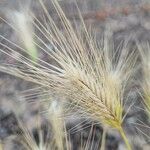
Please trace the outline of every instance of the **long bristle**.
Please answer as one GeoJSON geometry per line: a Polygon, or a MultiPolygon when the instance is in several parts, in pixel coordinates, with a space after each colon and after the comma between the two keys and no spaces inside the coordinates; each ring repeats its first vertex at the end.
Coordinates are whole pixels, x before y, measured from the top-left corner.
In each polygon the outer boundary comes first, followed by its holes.
{"type": "MultiPolygon", "coordinates": [[[[118,52],[109,45],[109,38],[106,33],[103,42],[102,46],[99,46],[92,36],[88,34],[86,27],[83,23],[83,34],[84,36],[77,34],[72,25],[67,18],[61,8],[57,0],[52,0],[53,5],[58,15],[62,25],[63,31],[61,31],[52,18],[48,13],[46,7],[40,0],[41,6],[45,14],[45,18],[48,20],[45,27],[34,15],[35,22],[33,22],[33,25],[38,32],[45,38],[50,46],[48,46],[35,32],[36,42],[32,40],[32,44],[33,44],[44,53],[48,55],[49,57],[55,61],[55,63],[49,64],[39,58],[36,58],[37,61],[33,61],[32,59],[26,57],[19,53],[20,58],[10,55],[16,50],[9,47],[1,43],[1,44],[7,51],[2,50],[0,51],[12,57],[23,64],[23,67],[7,66],[0,66],[0,70],[17,76],[29,81],[39,84],[48,88],[54,93],[57,94],[67,100],[71,100],[76,106],[80,106],[81,109],[90,115],[93,119],[97,120],[105,125],[109,125],[110,127],[118,129],[121,133],[129,149],[130,149],[124,134],[122,130],[123,115],[124,105],[124,91],[128,88],[129,80],[132,74],[131,70],[134,66],[137,58],[135,51],[131,52],[128,49],[126,42],[123,44],[121,52],[118,52]],[[85,41],[79,41],[85,37],[85,41]]],[[[21,48],[21,51],[28,53],[25,49],[21,48]]],[[[17,47],[16,45],[7,40],[11,44],[17,47]]],[[[29,43],[25,41],[26,45],[29,43]]]]}

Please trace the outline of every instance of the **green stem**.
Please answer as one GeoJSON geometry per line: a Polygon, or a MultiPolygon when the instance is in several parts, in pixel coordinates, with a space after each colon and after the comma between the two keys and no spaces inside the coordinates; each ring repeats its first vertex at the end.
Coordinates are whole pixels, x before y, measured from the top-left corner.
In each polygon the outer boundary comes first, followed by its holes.
{"type": "Polygon", "coordinates": [[[119,131],[125,143],[128,150],[132,150],[131,146],[128,140],[126,135],[125,134],[125,133],[122,127],[121,128],[120,126],[119,131]]]}
{"type": "Polygon", "coordinates": [[[3,150],[3,146],[1,140],[0,141],[0,150],[3,150]]]}

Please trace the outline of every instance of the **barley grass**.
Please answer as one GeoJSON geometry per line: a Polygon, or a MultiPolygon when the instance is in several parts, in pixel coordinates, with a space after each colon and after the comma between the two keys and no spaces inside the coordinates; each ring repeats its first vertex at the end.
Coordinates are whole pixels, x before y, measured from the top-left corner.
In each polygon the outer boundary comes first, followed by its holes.
{"type": "MultiPolygon", "coordinates": [[[[21,65],[10,65],[5,64],[0,66],[0,70],[24,79],[38,84],[50,90],[54,94],[67,101],[71,100],[73,104],[81,109],[88,114],[92,119],[96,120],[104,125],[114,128],[119,131],[126,145],[128,150],[132,150],[130,144],[124,132],[122,124],[127,114],[123,115],[125,101],[124,92],[128,90],[130,86],[131,77],[134,72],[133,69],[135,65],[137,57],[135,51],[129,51],[127,41],[122,42],[122,49],[114,50],[114,45],[111,41],[110,30],[106,31],[103,41],[97,41],[93,35],[89,33],[79,11],[80,20],[81,18],[81,29],[82,33],[73,26],[64,13],[57,0],[53,0],[51,1],[59,18],[62,29],[58,27],[53,19],[48,12],[46,7],[42,1],[40,0],[40,2],[46,22],[42,23],[36,16],[31,13],[34,20],[32,22],[32,26],[46,39],[47,43],[32,30],[29,43],[27,38],[30,34],[25,31],[19,34],[23,40],[25,46],[23,48],[8,40],[1,36],[1,38],[16,47],[20,49],[20,52],[16,51],[10,47],[2,43],[0,43],[5,49],[0,51],[21,63],[21,65]],[[37,57],[37,55],[33,48],[28,47],[34,47],[48,56],[56,63],[49,63],[37,57]],[[23,53],[30,55],[35,58],[36,55],[36,60],[25,56],[23,53]],[[18,57],[12,55],[13,52],[17,53],[18,57]],[[26,39],[22,37],[26,35],[26,39]],[[35,40],[33,40],[33,34],[35,40]]],[[[20,30],[19,26],[14,24],[13,28],[20,30]]],[[[60,149],[62,143],[57,144],[60,149]]]]}
{"type": "Polygon", "coordinates": [[[29,10],[22,10],[14,12],[12,17],[11,18],[12,22],[12,26],[14,26],[16,30],[16,34],[17,32],[19,39],[20,37],[20,41],[22,41],[23,45],[27,51],[27,52],[30,56],[33,61],[36,61],[36,59],[38,56],[36,47],[34,43],[33,30],[34,32],[32,25],[32,16],[29,15],[29,10]]]}
{"type": "MultiPolygon", "coordinates": [[[[28,126],[21,118],[22,114],[20,114],[20,111],[14,109],[15,116],[17,117],[18,123],[21,130],[21,131],[20,135],[19,133],[16,139],[25,149],[30,150],[49,150],[53,149],[64,150],[67,148],[67,150],[70,150],[70,146],[66,131],[65,121],[63,117],[63,105],[61,104],[58,105],[58,103],[55,99],[50,105],[50,106],[47,112],[48,120],[45,130],[44,130],[43,126],[42,128],[43,123],[42,119],[41,114],[38,114],[34,122],[35,124],[34,126],[36,135],[34,135],[33,129],[28,126]]],[[[20,104],[23,105],[24,105],[24,103],[20,104]]]]}
{"type": "MultiPolygon", "coordinates": [[[[59,150],[64,150],[65,146],[64,147],[64,142],[63,142],[65,138],[65,123],[63,117],[64,112],[63,111],[63,107],[61,103],[60,105],[57,101],[53,101],[49,109],[48,115],[49,115],[48,117],[50,122],[52,126],[52,130],[54,134],[54,139],[56,144],[55,144],[59,150]]],[[[66,147],[70,144],[65,143],[67,144],[66,147]]]]}

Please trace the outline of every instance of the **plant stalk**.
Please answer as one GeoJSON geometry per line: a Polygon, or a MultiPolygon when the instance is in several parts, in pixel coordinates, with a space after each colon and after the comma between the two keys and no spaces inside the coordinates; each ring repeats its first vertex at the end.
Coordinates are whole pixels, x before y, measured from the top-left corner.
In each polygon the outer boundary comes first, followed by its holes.
{"type": "Polygon", "coordinates": [[[131,146],[128,140],[126,135],[125,134],[125,133],[122,127],[121,128],[120,126],[119,131],[125,143],[128,150],[132,150],[131,146]]]}

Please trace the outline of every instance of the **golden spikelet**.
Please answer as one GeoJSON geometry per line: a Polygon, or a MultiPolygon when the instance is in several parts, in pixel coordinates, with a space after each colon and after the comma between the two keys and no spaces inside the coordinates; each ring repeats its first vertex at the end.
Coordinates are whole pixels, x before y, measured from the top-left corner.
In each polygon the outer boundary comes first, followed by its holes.
{"type": "MultiPolygon", "coordinates": [[[[89,34],[81,17],[82,26],[83,30],[82,36],[74,28],[65,15],[57,1],[58,0],[52,0],[53,5],[59,17],[63,31],[59,29],[45,7],[41,0],[40,1],[41,5],[45,14],[47,22],[43,24],[32,14],[34,20],[33,25],[44,37],[48,41],[50,46],[49,46],[35,33],[36,42],[33,41],[37,48],[43,52],[56,62],[51,64],[37,58],[37,62],[30,59],[17,52],[20,58],[11,55],[15,50],[10,47],[1,43],[1,45],[7,50],[2,50],[0,51],[10,56],[19,61],[24,65],[20,66],[11,66],[6,65],[0,66],[0,70],[17,76],[29,81],[39,84],[51,90],[52,93],[54,93],[62,98],[67,100],[71,100],[75,105],[80,107],[84,111],[90,115],[93,119],[97,120],[102,123],[118,130],[121,134],[126,144],[128,149],[130,150],[131,148],[122,128],[122,123],[124,119],[123,113],[124,107],[124,92],[128,86],[130,77],[137,58],[135,51],[132,52],[128,50],[126,41],[123,45],[121,51],[115,50],[109,41],[110,41],[106,33],[104,40],[102,41],[102,45],[95,40],[93,36],[89,34]]],[[[15,46],[27,54],[27,51],[1,36],[1,37],[14,46],[15,46]]]]}

